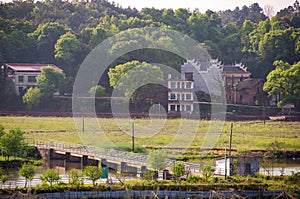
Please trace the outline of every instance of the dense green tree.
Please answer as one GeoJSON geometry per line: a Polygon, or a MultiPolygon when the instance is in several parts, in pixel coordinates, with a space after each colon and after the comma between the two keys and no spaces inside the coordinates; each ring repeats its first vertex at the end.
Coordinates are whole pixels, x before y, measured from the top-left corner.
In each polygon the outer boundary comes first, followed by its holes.
{"type": "Polygon", "coordinates": [[[67,28],[63,25],[57,22],[48,22],[50,23],[40,24],[34,32],[30,34],[36,41],[37,43],[37,47],[39,54],[40,60],[38,61],[45,62],[50,62],[50,63],[55,61],[54,56],[55,49],[54,47],[61,35],[65,34],[67,32],[67,28]]]}
{"type": "Polygon", "coordinates": [[[76,169],[72,169],[68,171],[67,176],[68,174],[69,184],[74,185],[80,185],[82,182],[82,174],[76,169]]]}
{"type": "Polygon", "coordinates": [[[39,106],[41,100],[42,94],[39,88],[35,87],[30,87],[23,96],[22,99],[23,99],[23,103],[27,104],[29,109],[32,109],[38,107],[38,104],[39,106]]]}
{"type": "Polygon", "coordinates": [[[149,164],[152,169],[156,171],[159,171],[166,168],[168,161],[168,157],[166,152],[159,150],[155,151],[154,151],[149,154],[149,164]]]}
{"type": "Polygon", "coordinates": [[[258,51],[260,56],[265,60],[268,61],[273,62],[276,60],[281,60],[286,61],[290,63],[294,63],[296,57],[295,54],[295,42],[292,36],[292,35],[296,30],[289,28],[291,29],[281,30],[277,30],[271,31],[263,35],[263,37],[259,43],[258,51]]]}
{"type": "Polygon", "coordinates": [[[207,165],[201,168],[201,172],[206,182],[207,181],[208,181],[209,178],[214,175],[215,169],[210,166],[211,165],[207,165]]]}
{"type": "Polygon", "coordinates": [[[274,64],[276,68],[268,74],[267,79],[267,80],[264,86],[264,90],[267,91],[270,96],[274,95],[278,95],[280,96],[280,100],[278,103],[279,107],[287,103],[293,103],[295,106],[295,108],[298,112],[300,109],[300,81],[299,83],[300,75],[300,62],[294,63],[296,64],[291,65],[286,62],[280,61],[275,61],[274,64]]]}
{"type": "Polygon", "coordinates": [[[8,179],[6,175],[5,176],[3,170],[0,166],[0,175],[1,187],[0,188],[2,188],[2,186],[8,179]]]}
{"type": "Polygon", "coordinates": [[[1,124],[0,126],[0,137],[5,134],[4,129],[4,128],[1,124]]]}
{"type": "Polygon", "coordinates": [[[42,182],[49,183],[50,186],[52,186],[54,182],[55,183],[59,182],[60,178],[61,179],[57,170],[53,169],[46,169],[48,170],[44,171],[40,177],[40,180],[41,178],[42,182]]]}
{"type": "Polygon", "coordinates": [[[146,63],[146,62],[133,61],[131,62],[126,62],[128,63],[118,65],[114,68],[110,68],[108,74],[111,86],[118,90],[123,91],[125,96],[133,101],[137,100],[136,99],[136,90],[143,85],[144,82],[147,82],[147,80],[151,81],[154,83],[161,83],[163,80],[163,73],[159,67],[157,66],[146,63]]]}
{"type": "Polygon", "coordinates": [[[35,167],[34,165],[25,163],[25,165],[24,163],[19,171],[19,174],[23,177],[25,177],[25,187],[27,187],[28,180],[29,182],[32,181],[35,173],[35,167]]]}
{"type": "Polygon", "coordinates": [[[66,71],[68,71],[68,74],[74,76],[76,70],[74,68],[75,62],[75,58],[78,56],[81,49],[81,44],[80,42],[74,34],[70,32],[68,32],[63,35],[60,36],[55,45],[55,58],[61,60],[64,67],[62,68],[66,71]]]}
{"type": "Polygon", "coordinates": [[[8,161],[11,156],[19,154],[23,151],[25,145],[24,140],[24,132],[19,129],[11,129],[10,131],[4,134],[0,137],[0,149],[2,153],[8,161]]]}
{"type": "Polygon", "coordinates": [[[41,69],[41,73],[36,77],[37,82],[37,86],[41,91],[42,95],[45,97],[50,97],[56,92],[60,92],[63,88],[65,81],[65,74],[62,72],[58,70],[51,67],[52,66],[46,66],[48,67],[44,67],[41,69]]]}
{"type": "Polygon", "coordinates": [[[107,97],[108,95],[108,94],[105,90],[105,88],[99,85],[92,87],[89,91],[89,95],[92,97],[107,97]]]}
{"type": "Polygon", "coordinates": [[[172,164],[172,168],[173,176],[176,178],[174,179],[178,181],[180,178],[181,177],[186,174],[185,166],[183,162],[176,162],[173,166],[172,164]]]}
{"type": "Polygon", "coordinates": [[[100,179],[102,176],[102,169],[101,167],[93,166],[86,166],[83,171],[84,175],[90,180],[92,181],[94,187],[96,185],[96,181],[100,179]]]}

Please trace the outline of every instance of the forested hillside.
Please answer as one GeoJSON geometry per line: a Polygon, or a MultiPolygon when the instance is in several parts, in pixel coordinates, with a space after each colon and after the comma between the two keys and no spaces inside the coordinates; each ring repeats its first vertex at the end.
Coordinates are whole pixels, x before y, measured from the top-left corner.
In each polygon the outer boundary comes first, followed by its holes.
{"type": "MultiPolygon", "coordinates": [[[[47,0],[43,2],[28,0],[0,4],[0,60],[1,64],[10,62],[53,63],[61,67],[64,71],[71,85],[78,69],[84,58],[95,46],[108,37],[126,29],[144,27],[161,27],[173,29],[188,35],[200,43],[205,43],[212,57],[218,58],[224,63],[243,62],[252,73],[253,77],[265,78],[270,71],[274,69],[273,62],[279,60],[293,64],[300,61],[300,8],[298,0],[289,7],[282,10],[271,18],[267,17],[260,6],[256,3],[249,6],[216,12],[209,10],[202,14],[198,10],[176,9],[178,10],[166,9],[145,8],[140,11],[133,8],[123,8],[103,0],[99,0],[76,2],[71,2],[59,0],[47,0]]],[[[114,64],[135,60],[153,62],[153,58],[156,52],[146,50],[130,53],[119,60],[114,64]]],[[[166,63],[178,69],[183,61],[174,55],[167,54],[163,56],[159,55],[155,61],[159,63],[166,63]]]]}

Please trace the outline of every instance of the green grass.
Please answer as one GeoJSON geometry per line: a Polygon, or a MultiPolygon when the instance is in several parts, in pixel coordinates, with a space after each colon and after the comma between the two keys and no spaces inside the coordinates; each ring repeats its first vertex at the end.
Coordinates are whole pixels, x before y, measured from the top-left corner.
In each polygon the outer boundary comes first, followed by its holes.
{"type": "MultiPolygon", "coordinates": [[[[91,133],[79,133],[76,129],[74,119],[69,117],[0,117],[0,124],[7,130],[15,128],[19,128],[26,132],[25,136],[29,142],[36,140],[63,141],[73,143],[82,143],[82,139],[87,143],[94,143],[110,141],[115,145],[121,146],[126,145],[130,146],[132,138],[131,132],[133,124],[125,119],[121,119],[119,123],[122,127],[122,131],[114,119],[108,119],[98,118],[101,129],[89,118],[85,118],[85,131],[91,133]]],[[[242,150],[259,149],[263,150],[267,149],[268,145],[276,140],[282,143],[281,150],[300,150],[300,122],[267,122],[264,126],[261,121],[234,122],[233,135],[233,141],[232,148],[242,150]]],[[[173,119],[167,120],[161,129],[155,130],[154,126],[147,128],[150,123],[150,119],[135,119],[135,127],[142,126],[146,128],[141,136],[136,132],[135,144],[150,148],[157,148],[166,147],[175,137],[179,137],[178,142],[174,142],[173,147],[185,147],[180,141],[183,139],[193,140],[189,147],[195,151],[201,146],[208,129],[212,121],[201,121],[197,128],[198,121],[182,121],[179,119],[173,119]],[[184,127],[184,133],[180,135],[179,130],[181,122],[189,122],[184,127]]],[[[230,122],[226,122],[215,146],[217,148],[223,148],[225,140],[229,141],[230,129],[230,122]]],[[[82,128],[82,122],[80,118],[78,124],[80,131],[82,128]]],[[[162,120],[156,120],[154,123],[162,122],[162,120]]]]}

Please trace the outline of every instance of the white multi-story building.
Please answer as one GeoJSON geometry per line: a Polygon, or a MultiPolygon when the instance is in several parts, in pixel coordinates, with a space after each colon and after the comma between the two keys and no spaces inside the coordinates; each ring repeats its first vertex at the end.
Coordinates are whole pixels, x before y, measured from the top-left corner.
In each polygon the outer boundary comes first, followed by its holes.
{"type": "Polygon", "coordinates": [[[194,98],[193,92],[194,86],[194,81],[190,78],[184,79],[186,78],[178,79],[174,78],[174,80],[170,74],[169,73],[168,80],[168,112],[193,112],[194,108],[193,106],[194,98]]]}
{"type": "Polygon", "coordinates": [[[37,76],[41,73],[41,69],[44,67],[48,67],[49,66],[57,70],[61,71],[63,70],[53,64],[38,64],[12,63],[8,63],[4,65],[7,69],[8,77],[11,78],[15,85],[15,89],[17,94],[19,95],[23,95],[26,91],[28,88],[36,86],[36,76],[37,76]]]}

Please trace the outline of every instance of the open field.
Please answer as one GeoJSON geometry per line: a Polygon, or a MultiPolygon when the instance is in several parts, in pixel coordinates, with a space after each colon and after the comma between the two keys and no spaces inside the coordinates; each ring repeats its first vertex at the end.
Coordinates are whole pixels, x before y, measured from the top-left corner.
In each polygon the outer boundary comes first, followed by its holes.
{"type": "MultiPolygon", "coordinates": [[[[276,141],[281,143],[281,150],[300,150],[300,122],[266,122],[265,125],[260,121],[233,122],[233,149],[242,150],[258,149],[263,150],[267,149],[271,143],[276,141]]],[[[86,141],[90,134],[78,133],[75,127],[74,119],[70,117],[0,117],[0,124],[7,130],[14,128],[19,128],[26,132],[25,136],[29,142],[33,140],[38,140],[61,141],[73,143],[82,143],[82,140],[86,141]]],[[[93,129],[93,133],[92,140],[98,137],[105,138],[117,145],[131,145],[131,135],[132,123],[123,118],[117,123],[112,119],[97,118],[102,129],[89,122],[89,118],[84,119],[86,131],[93,129]],[[128,132],[123,132],[118,125],[123,126],[123,130],[128,132]]],[[[162,123],[162,128],[154,134],[142,134],[136,137],[135,142],[138,145],[157,148],[167,146],[179,133],[180,124],[184,122],[179,119],[169,119],[164,124],[160,118],[153,122],[162,123]]],[[[209,127],[212,121],[202,121],[189,121],[188,126],[185,123],[184,130],[189,133],[187,136],[195,135],[189,148],[197,148],[201,147],[209,127]]],[[[225,140],[229,141],[230,127],[231,122],[225,122],[215,148],[223,148],[225,140]]],[[[145,126],[151,123],[149,119],[135,119],[135,126],[145,126]]],[[[176,147],[185,147],[178,142],[176,147]]],[[[79,129],[81,124],[82,125],[79,119],[79,129]]]]}

